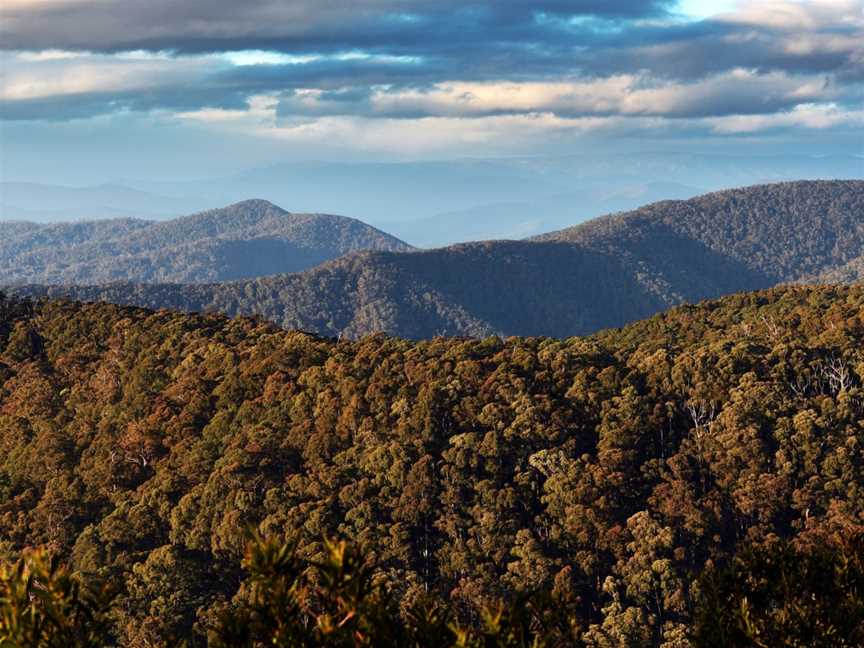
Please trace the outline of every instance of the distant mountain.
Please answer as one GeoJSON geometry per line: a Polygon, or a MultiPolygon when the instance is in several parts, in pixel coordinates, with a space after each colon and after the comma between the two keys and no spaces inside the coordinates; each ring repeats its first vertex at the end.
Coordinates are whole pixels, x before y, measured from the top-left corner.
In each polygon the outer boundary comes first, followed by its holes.
{"type": "Polygon", "coordinates": [[[596,219],[580,225],[534,238],[538,242],[554,241],[575,243],[619,258],[640,281],[670,304],[685,300],[690,301],[706,297],[706,280],[721,271],[738,273],[739,290],[747,290],[787,282],[805,281],[810,277],[836,271],[860,256],[864,250],[864,180],[846,181],[806,181],[782,183],[716,192],[685,201],[666,201],[652,204],[631,212],[596,219]]]}
{"type": "Polygon", "coordinates": [[[28,182],[0,182],[0,220],[25,220],[45,223],[113,218],[135,218],[156,219],[170,217],[199,210],[219,204],[197,197],[190,197],[183,192],[169,196],[116,184],[106,184],[82,187],[70,187],[28,182]]]}
{"type": "Polygon", "coordinates": [[[348,253],[367,249],[409,251],[411,246],[354,219],[323,214],[293,214],[263,200],[248,200],[234,205],[164,222],[124,219],[48,225],[0,222],[0,271],[6,284],[27,283],[101,283],[117,281],[194,283],[208,281],[222,281],[303,270],[348,253]]]}
{"type": "Polygon", "coordinates": [[[642,289],[614,258],[570,244],[504,241],[461,245],[437,250],[409,253],[368,252],[345,257],[306,272],[247,281],[192,286],[172,284],[118,284],[103,286],[43,287],[29,286],[18,293],[69,297],[86,301],[104,301],[192,311],[216,311],[232,314],[258,314],[287,328],[310,331],[331,336],[357,337],[380,330],[413,339],[445,335],[483,336],[520,331],[533,335],[566,336],[628,321],[636,313],[647,316],[662,306],[658,300],[642,289]]]}
{"type": "Polygon", "coordinates": [[[627,184],[613,188],[602,186],[587,186],[578,191],[540,197],[530,202],[498,202],[445,213],[413,221],[387,223],[384,228],[389,232],[420,247],[428,248],[445,246],[457,240],[461,242],[495,239],[520,239],[588,220],[601,215],[633,208],[656,200],[689,198],[702,192],[694,188],[675,183],[627,184]]]}
{"type": "Polygon", "coordinates": [[[376,162],[344,161],[296,161],[249,169],[223,177],[160,181],[113,178],[109,183],[78,188],[19,182],[0,183],[0,219],[48,222],[118,218],[164,219],[230,204],[255,195],[300,212],[346,213],[419,247],[435,247],[469,241],[526,237],[576,224],[603,214],[632,209],[662,199],[684,199],[711,191],[744,185],[809,178],[814,179],[864,178],[864,158],[848,155],[731,155],[660,151],[629,153],[606,152],[590,149],[577,155],[376,162]]]}
{"type": "MultiPolygon", "coordinates": [[[[694,189],[687,197],[710,191],[747,185],[800,179],[843,179],[864,177],[864,159],[849,155],[807,156],[783,154],[769,156],[749,155],[698,154],[670,151],[645,151],[638,153],[607,153],[593,150],[576,155],[491,158],[466,158],[435,161],[371,162],[290,162],[250,170],[219,179],[174,184],[152,183],[126,183],[157,194],[208,196],[224,204],[249,196],[261,196],[280,204],[289,204],[298,210],[346,213],[392,232],[395,221],[407,223],[445,213],[504,203],[540,204],[559,195],[571,194],[573,204],[601,201],[603,197],[630,193],[634,201],[607,205],[608,210],[579,215],[581,219],[623,209],[631,209],[660,198],[681,198],[679,192],[638,196],[647,186],[675,185],[694,189]]],[[[457,235],[450,243],[464,241],[457,235]]],[[[577,222],[571,219],[555,227],[577,222]]]]}
{"type": "Polygon", "coordinates": [[[844,268],[864,251],[864,181],[801,181],[719,192],[688,200],[657,203],[632,212],[599,218],[580,226],[525,241],[503,241],[467,244],[423,252],[367,252],[338,259],[304,272],[245,281],[191,286],[123,284],[50,288],[30,286],[20,292],[196,311],[218,311],[230,314],[256,314],[283,326],[334,336],[358,337],[378,330],[413,339],[439,335],[543,335],[564,337],[622,325],[679,303],[788,282],[805,281],[815,275],[844,268]]]}

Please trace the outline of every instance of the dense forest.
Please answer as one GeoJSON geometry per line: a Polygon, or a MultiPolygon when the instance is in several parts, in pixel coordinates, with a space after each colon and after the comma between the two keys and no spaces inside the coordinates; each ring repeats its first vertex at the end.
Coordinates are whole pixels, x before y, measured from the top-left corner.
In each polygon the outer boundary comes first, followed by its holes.
{"type": "Polygon", "coordinates": [[[720,191],[684,201],[664,201],[622,214],[595,219],[568,229],[540,236],[536,240],[551,240],[581,243],[593,249],[609,251],[642,268],[647,273],[676,287],[684,281],[674,273],[687,268],[698,255],[718,255],[728,263],[736,265],[759,281],[774,283],[796,281],[808,275],[843,265],[860,255],[864,242],[864,180],[844,181],[799,181],[720,191]]]}
{"type": "MultiPolygon", "coordinates": [[[[556,242],[540,243],[506,242],[470,243],[437,250],[406,253],[363,253],[344,257],[303,273],[218,284],[115,284],[100,286],[28,286],[16,289],[19,294],[46,296],[69,296],[77,299],[193,311],[259,315],[284,327],[332,336],[355,338],[377,331],[396,332],[405,337],[420,339],[442,334],[482,337],[508,330],[553,336],[593,332],[612,323],[619,324],[657,312],[664,305],[625,270],[616,258],[571,244],[556,242]]],[[[723,278],[717,292],[732,292],[738,284],[723,278]]]]}
{"type": "Polygon", "coordinates": [[[157,308],[166,307],[198,312],[215,311],[231,315],[259,315],[285,328],[305,330],[325,335],[354,338],[380,331],[417,340],[440,334],[469,336],[508,335],[579,336],[644,318],[673,305],[791,282],[802,282],[855,276],[856,260],[864,246],[864,181],[801,181],[718,192],[690,200],[661,202],[630,213],[599,218],[580,226],[527,241],[498,241],[464,244],[423,252],[366,252],[343,257],[302,273],[225,283],[195,285],[118,283],[105,286],[18,287],[21,294],[107,301],[157,308]]]}
{"type": "Polygon", "coordinates": [[[167,221],[123,219],[71,223],[41,224],[21,222],[0,222],[0,271],[6,284],[35,283],[51,284],[102,283],[122,280],[145,282],[187,282],[223,281],[304,270],[351,252],[370,249],[377,250],[408,251],[412,247],[355,219],[323,214],[294,214],[263,200],[248,200],[233,205],[167,221]]]}
{"type": "Polygon", "coordinates": [[[824,271],[808,279],[808,283],[840,283],[849,284],[859,282],[864,280],[864,255],[852,259],[847,263],[839,267],[824,271]]]}
{"type": "MultiPolygon", "coordinates": [[[[560,642],[593,647],[709,645],[696,636],[722,615],[705,615],[706,596],[724,614],[743,614],[758,631],[757,613],[732,596],[742,584],[759,589],[779,624],[812,605],[834,581],[852,599],[822,607],[861,630],[860,591],[841,584],[860,581],[860,570],[836,574],[787,609],[753,556],[769,555],[810,582],[831,560],[818,552],[859,538],[864,522],[864,350],[864,289],[856,287],[783,287],[680,307],[635,324],[586,338],[433,339],[417,342],[377,335],[350,342],[281,330],[264,321],[146,310],[107,304],[0,301],[0,558],[8,566],[34,547],[48,553],[86,582],[104,582],[114,589],[104,635],[124,646],[202,645],[224,622],[268,602],[267,592],[307,592],[256,577],[270,565],[317,565],[316,587],[328,592],[328,559],[350,559],[341,538],[360,548],[369,578],[395,607],[393,627],[417,625],[418,604],[435,600],[465,627],[482,627],[498,600],[511,606],[543,592],[566,619],[560,642]],[[294,553],[245,554],[251,530],[294,553]]],[[[822,643],[803,640],[793,645],[857,645],[833,626],[821,630],[822,643]]],[[[454,640],[415,645],[495,645],[454,640]]],[[[0,586],[15,579],[0,569],[0,586]]]]}

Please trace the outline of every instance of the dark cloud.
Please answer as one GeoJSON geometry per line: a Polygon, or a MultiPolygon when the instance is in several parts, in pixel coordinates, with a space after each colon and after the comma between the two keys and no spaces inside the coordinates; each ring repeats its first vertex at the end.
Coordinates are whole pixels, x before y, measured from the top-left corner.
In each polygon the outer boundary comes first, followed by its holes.
{"type": "MultiPolygon", "coordinates": [[[[170,51],[178,55],[245,50],[265,50],[296,54],[330,54],[352,51],[424,59],[424,65],[367,67],[374,77],[392,74],[394,83],[402,83],[413,73],[417,84],[441,79],[526,78],[556,77],[562,74],[603,75],[645,69],[665,78],[692,79],[738,67],[799,73],[841,72],[846,79],[860,75],[861,37],[860,20],[850,23],[814,6],[810,22],[801,26],[756,21],[744,24],[716,20],[688,23],[631,20],[668,17],[678,3],[674,0],[468,0],[169,0],[53,1],[8,0],[0,9],[0,48],[11,50],[84,50],[94,52],[115,52],[131,50],[170,51]],[[848,39],[845,47],[828,42],[810,49],[789,48],[792,41],[814,35],[825,40],[848,39]]],[[[341,68],[330,63],[285,69],[294,77],[334,88],[356,69],[368,69],[359,63],[342,62],[341,68]]]]}
{"type": "Polygon", "coordinates": [[[221,85],[243,88],[256,92],[276,91],[281,89],[314,88],[334,91],[385,84],[399,86],[426,86],[450,77],[452,70],[444,61],[419,61],[415,63],[383,62],[364,60],[346,60],[323,59],[314,62],[279,65],[245,65],[219,72],[210,80],[221,85]]]}
{"type": "MultiPolygon", "coordinates": [[[[677,3],[672,0],[504,0],[482,2],[461,0],[170,0],[52,1],[8,0],[0,8],[0,48],[11,50],[83,50],[105,54],[136,50],[169,52],[166,68],[193,55],[258,50],[307,57],[295,63],[231,65],[215,55],[184,79],[168,78],[128,88],[120,79],[113,91],[103,88],[36,98],[9,93],[0,104],[1,119],[69,119],[127,110],[193,111],[204,108],[243,109],[250,96],[269,93],[278,99],[277,117],[343,115],[412,118],[431,116],[476,117],[549,111],[561,117],[624,115],[686,117],[766,114],[821,100],[849,106],[860,100],[864,65],[864,40],[857,0],[836,3],[835,13],[799,2],[790,5],[806,17],[787,23],[769,14],[745,14],[741,20],[709,20],[687,23],[669,19],[677,3]],[[398,97],[401,92],[434,93],[445,83],[589,83],[624,75],[636,80],[620,94],[597,102],[563,96],[536,102],[480,106],[456,100],[449,105],[422,100],[375,102],[382,94],[398,97]],[[657,91],[656,96],[638,95],[645,89],[657,91]],[[793,81],[777,83],[777,74],[793,81]]],[[[40,64],[33,64],[32,73],[38,77],[40,64]]]]}
{"type": "Polygon", "coordinates": [[[285,51],[329,51],[350,48],[386,48],[411,49],[413,43],[427,43],[430,35],[448,38],[437,44],[464,43],[480,38],[482,42],[531,38],[545,40],[550,31],[542,17],[572,18],[585,16],[612,19],[642,18],[663,15],[673,3],[669,0],[502,0],[489,1],[439,0],[188,0],[114,0],[107,2],[76,0],[61,3],[8,0],[0,15],[0,42],[3,48],[19,50],[63,49],[111,52],[141,49],[196,53],[257,48],[285,51]]]}
{"type": "Polygon", "coordinates": [[[764,72],[777,71],[806,74],[833,72],[849,75],[861,67],[855,60],[864,52],[864,34],[859,27],[830,24],[818,26],[811,31],[790,32],[770,26],[745,25],[715,20],[707,20],[699,23],[662,27],[648,27],[630,30],[612,42],[600,43],[584,56],[583,68],[593,74],[601,75],[639,69],[650,70],[653,76],[681,80],[695,79],[736,68],[745,68],[764,72]],[[812,38],[817,41],[811,49],[796,49],[795,45],[812,38]]]}
{"type": "Polygon", "coordinates": [[[217,108],[229,110],[245,110],[248,106],[246,93],[231,89],[203,86],[190,93],[189,87],[178,85],[166,85],[146,91],[135,90],[104,92],[84,92],[10,101],[0,101],[0,120],[18,121],[27,120],[58,121],[81,119],[127,111],[144,112],[158,110],[177,112],[195,111],[204,108],[217,108]]]}

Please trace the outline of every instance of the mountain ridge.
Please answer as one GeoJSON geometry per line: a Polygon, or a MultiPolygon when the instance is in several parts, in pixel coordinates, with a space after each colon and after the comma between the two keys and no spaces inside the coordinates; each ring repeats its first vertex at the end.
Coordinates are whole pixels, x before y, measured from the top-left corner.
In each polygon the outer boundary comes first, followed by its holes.
{"type": "Polygon", "coordinates": [[[436,336],[535,335],[567,337],[619,326],[678,304],[786,283],[807,281],[810,276],[844,266],[864,250],[864,181],[799,181],[716,192],[685,201],[661,202],[525,241],[486,241],[415,252],[366,252],[342,257],[301,273],[272,276],[245,281],[192,286],[119,284],[111,286],[22,287],[25,294],[123,303],[195,311],[217,311],[232,315],[259,315],[284,327],[313,331],[329,336],[354,338],[380,331],[412,339],[436,336]]]}
{"type": "Polygon", "coordinates": [[[213,210],[208,210],[169,221],[148,221],[129,219],[50,225],[0,223],[0,233],[11,231],[0,245],[0,271],[8,277],[7,283],[102,283],[135,277],[141,281],[170,281],[190,283],[220,281],[303,270],[338,256],[367,247],[408,251],[411,247],[388,234],[354,219],[326,214],[296,214],[282,209],[266,200],[251,199],[213,210]]]}

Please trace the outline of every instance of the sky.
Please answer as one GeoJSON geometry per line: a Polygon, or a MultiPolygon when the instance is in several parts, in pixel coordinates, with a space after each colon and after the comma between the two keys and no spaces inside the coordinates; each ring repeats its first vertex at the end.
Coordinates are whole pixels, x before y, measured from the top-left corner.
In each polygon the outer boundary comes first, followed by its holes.
{"type": "Polygon", "coordinates": [[[0,5],[0,179],[80,184],[126,177],[157,179],[211,177],[253,166],[288,160],[393,160],[667,150],[827,154],[864,152],[864,0],[343,0],[4,0],[0,5]]]}

